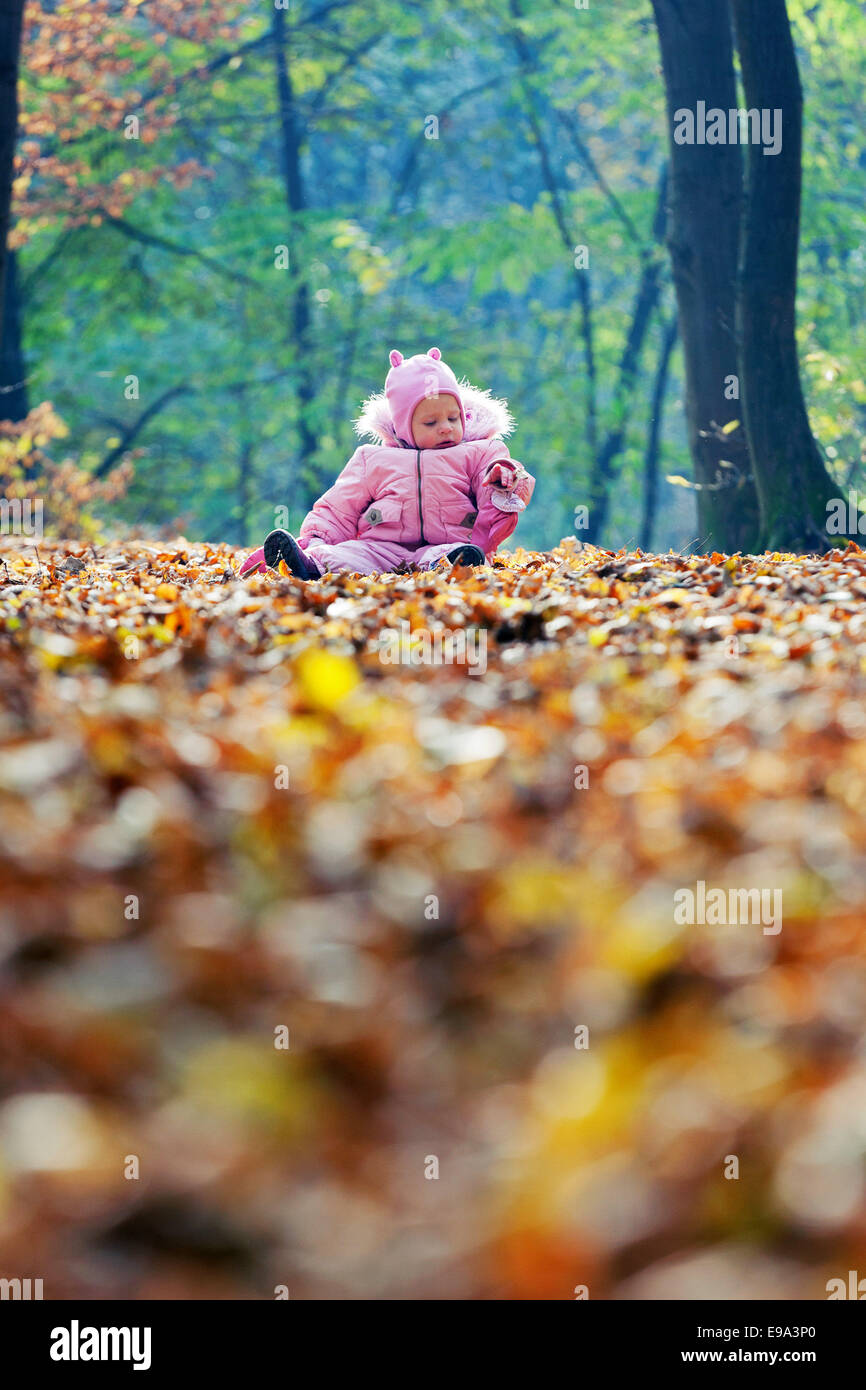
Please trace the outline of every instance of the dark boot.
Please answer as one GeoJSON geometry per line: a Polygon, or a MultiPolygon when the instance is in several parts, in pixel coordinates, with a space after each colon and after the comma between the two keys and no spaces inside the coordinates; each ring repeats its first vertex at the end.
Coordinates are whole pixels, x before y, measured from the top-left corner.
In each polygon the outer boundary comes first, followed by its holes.
{"type": "Polygon", "coordinates": [[[320,573],[313,563],[309,561],[292,536],[285,530],[275,529],[266,538],[263,546],[265,563],[269,568],[278,570],[280,560],[284,560],[292,574],[304,580],[320,579],[320,573]]]}
{"type": "Polygon", "coordinates": [[[448,552],[447,557],[453,565],[473,566],[484,565],[486,561],[486,557],[483,551],[477,546],[470,544],[463,544],[448,552]]]}

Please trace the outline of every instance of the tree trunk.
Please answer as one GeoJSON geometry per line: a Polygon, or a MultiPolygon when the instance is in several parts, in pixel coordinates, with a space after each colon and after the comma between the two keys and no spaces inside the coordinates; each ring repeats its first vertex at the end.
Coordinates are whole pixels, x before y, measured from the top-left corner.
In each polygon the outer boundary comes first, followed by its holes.
{"type": "Polygon", "coordinates": [[[315,383],[311,360],[311,321],[309,287],[302,243],[302,214],[307,206],[300,159],[302,141],[286,49],[288,41],[284,9],[275,9],[272,18],[282,156],[282,168],[289,214],[291,271],[295,281],[291,314],[292,336],[296,365],[299,450],[297,476],[299,481],[308,473],[316,448],[316,434],[309,410],[316,396],[315,383]]]}
{"type": "MultiPolygon", "coordinates": [[[[553,215],[566,253],[572,261],[576,296],[580,311],[580,331],[583,344],[585,382],[584,386],[585,414],[584,430],[591,473],[598,465],[598,434],[597,373],[591,288],[588,268],[579,267],[576,262],[576,238],[567,220],[559,183],[553,165],[550,149],[541,125],[532,78],[542,68],[522,29],[514,26],[511,36],[520,67],[520,84],[532,136],[538,153],[543,181],[550,196],[553,215]]],[[[523,15],[520,0],[510,0],[510,14],[518,21],[523,15]]]]}
{"type": "Polygon", "coordinates": [[[658,498],[660,444],[669,374],[670,361],[678,335],[678,322],[675,315],[664,328],[662,342],[653,391],[650,426],[644,462],[644,489],[643,512],[638,545],[643,551],[651,550],[658,498]]]}
{"type": "Polygon", "coordinates": [[[839,492],[828,473],[811,430],[801,384],[795,334],[797,273],[800,218],[803,102],[796,57],[785,0],[732,0],[747,107],[781,114],[781,150],[770,156],[759,143],[748,146],[745,214],[742,233],[737,311],[745,423],[760,502],[763,545],[773,549],[807,549],[826,546],[826,502],[839,492]]]}
{"type": "MultiPolygon", "coordinates": [[[[18,62],[21,55],[21,19],[24,12],[24,0],[0,0],[0,323],[3,327],[3,367],[6,372],[7,319],[6,298],[13,299],[14,322],[18,322],[14,260],[10,266],[10,255],[7,251],[8,231],[13,213],[13,188],[15,145],[18,133],[18,62]]],[[[21,420],[21,414],[6,414],[12,410],[21,410],[21,398],[15,401],[11,392],[0,395],[0,416],[9,420],[21,420]]],[[[23,370],[12,382],[23,381],[23,370]]],[[[4,377],[0,385],[6,385],[8,380],[4,377]]],[[[23,409],[26,415],[26,392],[23,409]]]]}
{"type": "Polygon", "coordinates": [[[16,422],[25,419],[29,411],[29,403],[26,379],[26,364],[22,348],[21,308],[17,254],[14,250],[8,250],[7,257],[2,314],[2,345],[0,349],[0,415],[3,419],[16,422]]]}
{"type": "MultiPolygon", "coordinates": [[[[603,445],[596,455],[591,473],[589,523],[586,540],[597,545],[607,525],[612,489],[618,473],[617,460],[624,447],[627,428],[634,399],[643,345],[662,287],[662,264],[651,249],[645,248],[642,254],[643,266],[639,282],[629,331],[620,361],[612,408],[612,423],[603,445]]],[[[668,173],[666,164],[660,172],[658,197],[653,226],[653,236],[658,243],[664,238],[666,215],[665,209],[668,173]]]]}
{"type": "Polygon", "coordinates": [[[18,117],[18,97],[17,88],[24,0],[0,0],[0,322],[3,322],[3,302],[7,264],[7,244],[11,213],[13,169],[18,117]]]}
{"type": "Polygon", "coordinates": [[[694,465],[700,534],[715,548],[731,551],[755,549],[759,536],[759,506],[743,427],[725,436],[718,428],[743,417],[733,380],[739,372],[735,334],[737,265],[742,194],[742,161],[739,145],[676,144],[673,138],[676,112],[686,109],[696,113],[698,102],[727,110],[737,107],[730,14],[719,0],[653,0],[664,72],[670,128],[671,172],[668,237],[684,353],[688,434],[694,465]],[[720,468],[723,460],[734,467],[720,468]]]}

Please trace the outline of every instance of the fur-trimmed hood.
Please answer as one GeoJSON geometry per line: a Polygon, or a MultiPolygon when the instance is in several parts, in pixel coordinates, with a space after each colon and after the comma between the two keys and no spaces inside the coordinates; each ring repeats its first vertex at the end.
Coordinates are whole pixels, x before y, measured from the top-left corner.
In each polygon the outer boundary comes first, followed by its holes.
{"type": "MultiPolygon", "coordinates": [[[[477,389],[464,379],[458,382],[466,420],[463,442],[478,441],[497,437],[504,438],[513,432],[515,423],[505,400],[493,398],[489,391],[477,389]]],[[[370,438],[383,445],[401,447],[395,431],[389,406],[384,391],[372,395],[364,402],[361,413],[354,423],[355,432],[362,438],[370,438]]]]}

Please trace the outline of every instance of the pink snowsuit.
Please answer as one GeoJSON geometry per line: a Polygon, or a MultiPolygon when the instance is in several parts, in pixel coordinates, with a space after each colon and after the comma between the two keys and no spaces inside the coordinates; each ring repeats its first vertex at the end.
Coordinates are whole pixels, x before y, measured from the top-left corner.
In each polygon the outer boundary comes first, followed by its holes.
{"type": "MultiPolygon", "coordinates": [[[[455,378],[435,348],[430,353],[405,360],[396,352],[391,354],[392,367],[385,393],[369,397],[355,426],[357,434],[371,436],[378,442],[359,446],[336,480],[306,515],[297,537],[299,546],[320,572],[350,571],[358,573],[391,572],[409,568],[428,569],[457,544],[470,543],[479,547],[488,559],[517,526],[517,515],[531,499],[536,480],[511,456],[501,436],[514,427],[505,403],[455,378]],[[412,411],[430,390],[418,390],[419,381],[437,379],[437,392],[456,396],[465,430],[460,443],[440,448],[410,448],[412,411]],[[514,470],[513,485],[504,491],[486,480],[494,464],[502,462],[514,470]],[[504,497],[515,510],[499,509],[504,497]],[[391,384],[399,367],[398,389],[391,384]]],[[[240,574],[265,568],[260,550],[249,557],[240,574]]]]}

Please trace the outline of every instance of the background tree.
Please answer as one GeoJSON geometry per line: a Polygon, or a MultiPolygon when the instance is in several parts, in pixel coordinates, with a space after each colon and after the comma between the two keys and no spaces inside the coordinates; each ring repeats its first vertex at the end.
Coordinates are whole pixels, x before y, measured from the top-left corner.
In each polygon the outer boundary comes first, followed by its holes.
{"type": "Polygon", "coordinates": [[[782,112],[782,146],[777,156],[765,157],[759,146],[749,146],[737,298],[737,319],[746,430],[759,494],[764,545],[774,549],[822,548],[826,535],[827,501],[839,491],[826,469],[810,425],[802,388],[795,331],[798,254],[800,223],[803,96],[785,0],[732,0],[747,108],[782,112]]]}
{"type": "Polygon", "coordinates": [[[685,350],[691,444],[697,478],[699,518],[723,549],[754,548],[758,545],[798,549],[826,544],[827,501],[838,493],[811,429],[800,376],[796,324],[802,169],[803,98],[793,37],[785,0],[759,5],[753,0],[731,0],[731,9],[700,0],[683,9],[675,0],[653,0],[664,66],[674,174],[670,243],[685,350]],[[738,143],[707,144],[697,139],[679,144],[672,138],[677,111],[697,112],[698,101],[727,113],[738,109],[732,35],[734,20],[745,93],[745,112],[780,112],[782,125],[780,150],[769,156],[760,144],[747,143],[744,161],[738,143]],[[736,380],[743,407],[727,402],[732,360],[737,362],[736,380]]]}
{"type": "Polygon", "coordinates": [[[691,0],[685,7],[676,0],[653,0],[665,79],[671,165],[668,241],[683,345],[689,444],[694,464],[699,529],[703,544],[732,551],[754,549],[759,537],[759,506],[744,429],[723,430],[743,418],[737,380],[739,371],[735,330],[737,273],[743,177],[741,150],[737,144],[676,143],[673,137],[676,111],[696,111],[698,102],[726,111],[737,106],[731,23],[727,7],[716,0],[691,0]]]}
{"type": "Polygon", "coordinates": [[[7,268],[7,248],[12,192],[13,161],[17,134],[18,112],[17,86],[23,10],[24,0],[3,0],[0,4],[0,322],[2,322],[3,295],[7,268]]]}

